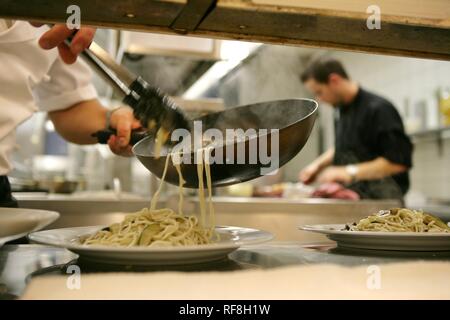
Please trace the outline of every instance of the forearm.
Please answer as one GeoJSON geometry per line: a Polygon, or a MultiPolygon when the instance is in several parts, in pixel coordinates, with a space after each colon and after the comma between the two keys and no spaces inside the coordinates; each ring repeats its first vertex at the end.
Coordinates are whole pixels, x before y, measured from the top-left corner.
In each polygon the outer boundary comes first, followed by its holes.
{"type": "Polygon", "coordinates": [[[331,165],[332,164],[335,152],[334,146],[333,148],[331,148],[318,157],[313,163],[313,164],[318,166],[320,170],[325,168],[326,167],[331,165]]]}
{"type": "Polygon", "coordinates": [[[397,174],[404,172],[408,169],[406,166],[398,164],[393,163],[386,159],[387,158],[379,157],[374,160],[357,164],[358,170],[356,177],[357,180],[375,180],[380,179],[397,174]]]}
{"type": "Polygon", "coordinates": [[[91,136],[92,133],[105,128],[106,124],[106,115],[107,109],[102,106],[97,99],[81,102],[65,110],[50,112],[49,116],[54,125],[57,132],[65,139],[70,142],[80,144],[93,144],[97,142],[96,138],[91,136]]]}

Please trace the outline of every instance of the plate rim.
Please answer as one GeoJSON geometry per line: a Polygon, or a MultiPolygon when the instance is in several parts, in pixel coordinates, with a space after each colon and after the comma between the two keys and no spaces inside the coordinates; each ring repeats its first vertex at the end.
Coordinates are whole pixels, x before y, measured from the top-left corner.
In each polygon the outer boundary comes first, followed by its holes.
{"type": "Polygon", "coordinates": [[[73,243],[64,243],[58,244],[41,241],[35,238],[35,237],[44,232],[53,232],[57,230],[90,229],[98,228],[99,229],[106,227],[103,225],[99,225],[97,226],[89,226],[71,227],[37,231],[28,234],[28,238],[31,242],[63,248],[73,251],[79,252],[96,251],[116,253],[162,253],[189,252],[234,249],[243,246],[253,245],[270,241],[274,239],[274,235],[267,231],[253,228],[230,226],[225,226],[219,225],[214,228],[236,228],[256,231],[264,233],[265,237],[264,239],[245,242],[239,241],[233,242],[205,244],[200,245],[156,247],[142,247],[136,246],[132,247],[128,247],[93,245],[86,246],[73,243]]]}
{"type": "Polygon", "coordinates": [[[14,234],[9,235],[4,237],[0,237],[0,247],[7,242],[15,240],[28,235],[32,233],[38,232],[52,223],[59,219],[61,215],[58,211],[52,210],[39,209],[27,208],[14,208],[2,207],[0,210],[0,215],[7,214],[6,212],[2,214],[2,211],[15,211],[37,213],[46,216],[44,219],[48,221],[42,221],[32,229],[28,231],[20,233],[14,234]]]}
{"type": "Polygon", "coordinates": [[[433,233],[421,232],[423,233],[415,232],[397,232],[375,231],[358,231],[338,230],[334,230],[317,227],[320,226],[329,226],[327,227],[335,226],[333,227],[340,226],[344,227],[346,224],[317,224],[311,225],[307,225],[297,226],[300,230],[319,233],[326,234],[339,235],[366,236],[377,237],[386,236],[402,238],[405,237],[420,237],[429,238],[433,237],[437,238],[442,237],[450,237],[450,233],[433,233]]]}

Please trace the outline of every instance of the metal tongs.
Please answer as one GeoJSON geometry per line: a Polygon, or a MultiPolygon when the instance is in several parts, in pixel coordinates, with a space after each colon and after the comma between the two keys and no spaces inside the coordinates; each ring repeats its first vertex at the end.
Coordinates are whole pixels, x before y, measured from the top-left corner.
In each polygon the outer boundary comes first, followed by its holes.
{"type": "MultiPolygon", "coordinates": [[[[162,127],[169,133],[178,128],[182,128],[190,130],[190,123],[181,110],[172,100],[169,96],[164,93],[158,88],[152,86],[146,82],[143,78],[132,73],[124,67],[120,65],[102,48],[97,43],[92,42],[89,48],[84,50],[81,55],[91,66],[96,72],[112,85],[115,90],[123,97],[123,102],[132,108],[135,118],[139,120],[144,128],[148,129],[148,132],[155,132],[162,127]]],[[[92,135],[98,138],[99,143],[106,143],[111,135],[115,134],[115,130],[111,129],[107,129],[96,132],[92,135]]],[[[131,139],[132,144],[141,139],[143,135],[133,131],[131,139]]]]}

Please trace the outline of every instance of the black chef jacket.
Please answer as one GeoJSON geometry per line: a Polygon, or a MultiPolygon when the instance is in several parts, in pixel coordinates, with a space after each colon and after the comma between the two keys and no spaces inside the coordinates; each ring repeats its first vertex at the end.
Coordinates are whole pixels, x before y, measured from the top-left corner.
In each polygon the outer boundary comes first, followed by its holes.
{"type": "MultiPolygon", "coordinates": [[[[412,153],[413,147],[409,138],[405,133],[401,118],[395,107],[388,100],[360,88],[354,100],[350,104],[337,106],[335,116],[335,153],[333,165],[346,165],[369,161],[381,156],[394,163],[412,167],[412,153]]],[[[349,187],[359,193],[362,198],[373,198],[378,199],[385,198],[402,198],[409,188],[409,175],[407,171],[381,180],[361,181],[353,184],[349,187]]]]}
{"type": "Polygon", "coordinates": [[[0,176],[0,207],[18,207],[18,205],[16,200],[13,196],[12,197],[10,184],[8,179],[7,176],[0,176]]]}

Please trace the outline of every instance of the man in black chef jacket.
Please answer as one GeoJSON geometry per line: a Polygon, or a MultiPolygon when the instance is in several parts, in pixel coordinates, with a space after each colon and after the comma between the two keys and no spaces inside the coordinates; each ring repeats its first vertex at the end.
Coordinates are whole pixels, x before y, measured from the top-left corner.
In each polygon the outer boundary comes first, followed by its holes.
{"type": "Polygon", "coordinates": [[[334,182],[342,184],[355,191],[363,198],[395,198],[402,199],[409,187],[409,178],[408,171],[412,166],[412,153],[413,147],[409,138],[405,133],[401,118],[395,107],[387,100],[362,88],[354,81],[350,79],[341,63],[337,60],[328,58],[314,61],[302,72],[301,79],[304,84],[319,100],[331,104],[335,110],[335,146],[327,151],[300,172],[299,179],[305,183],[310,183],[316,180],[321,183],[334,182]]]}

